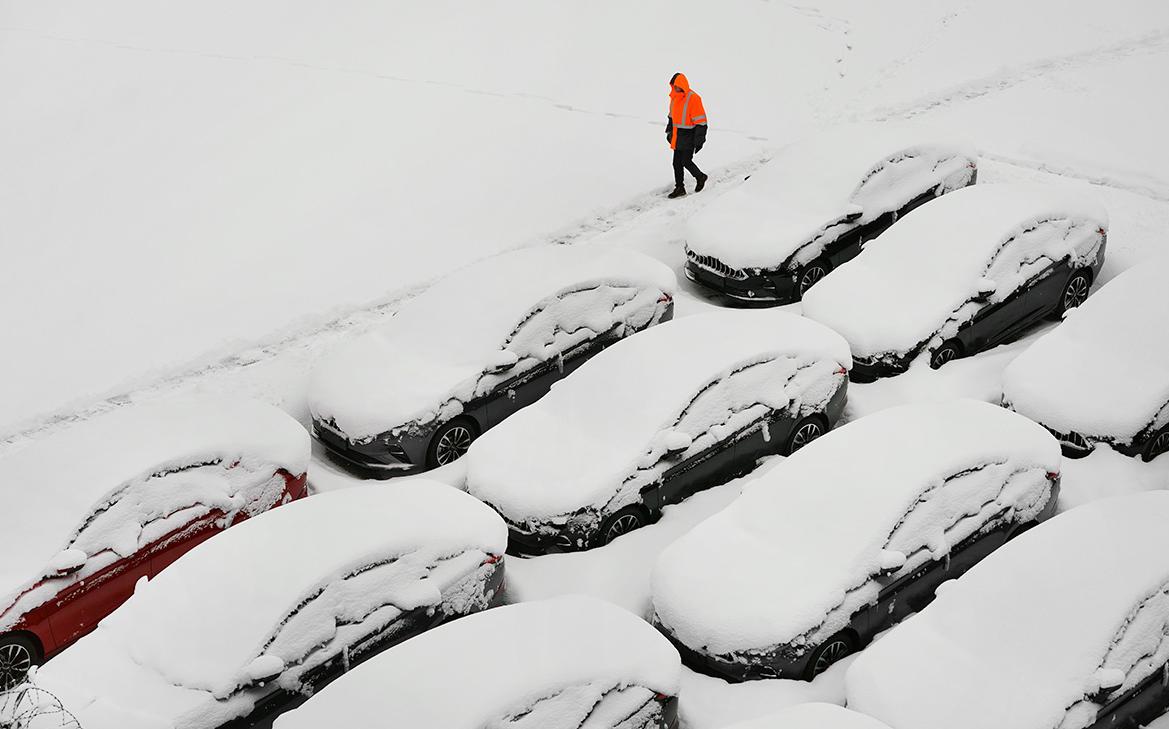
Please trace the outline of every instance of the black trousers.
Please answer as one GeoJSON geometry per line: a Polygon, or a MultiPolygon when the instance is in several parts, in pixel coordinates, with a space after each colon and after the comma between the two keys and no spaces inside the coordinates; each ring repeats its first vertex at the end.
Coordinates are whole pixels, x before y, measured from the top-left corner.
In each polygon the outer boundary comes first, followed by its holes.
{"type": "Polygon", "coordinates": [[[693,161],[694,147],[683,147],[679,145],[673,152],[673,167],[676,187],[681,188],[684,183],[684,170],[688,171],[697,179],[703,176],[703,174],[693,161]]]}

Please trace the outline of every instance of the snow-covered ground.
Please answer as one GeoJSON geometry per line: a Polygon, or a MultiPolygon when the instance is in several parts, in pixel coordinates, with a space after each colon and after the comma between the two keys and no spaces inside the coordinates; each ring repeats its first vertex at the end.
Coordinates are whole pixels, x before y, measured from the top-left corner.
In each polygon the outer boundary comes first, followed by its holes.
{"type": "MultiPolygon", "coordinates": [[[[1090,192],[1109,209],[1109,242],[1101,283],[1169,248],[1169,150],[1162,122],[1168,112],[1169,4],[1156,0],[1110,2],[917,0],[894,8],[856,0],[807,3],[677,0],[559,4],[530,0],[501,4],[443,0],[426,3],[202,3],[176,7],[137,0],[43,3],[0,1],[0,297],[0,457],[102,410],[179,393],[259,397],[308,422],[308,374],[324,352],[385,321],[400,301],[451,269],[503,250],[555,242],[632,247],[681,270],[685,220],[792,138],[837,121],[910,118],[979,147],[979,183],[1042,182],[1090,192]],[[662,137],[668,77],[677,69],[688,73],[711,115],[711,139],[696,161],[717,175],[703,194],[666,202],[670,158],[662,137]]],[[[756,473],[667,508],[660,522],[591,552],[509,561],[507,594],[516,601],[584,591],[644,614],[648,608],[650,567],[666,545],[729,503],[756,473]]],[[[850,388],[846,421],[901,403],[960,396],[998,402],[1003,368],[1052,324],[1011,343],[936,370],[916,366],[902,376],[850,388]]],[[[841,702],[844,665],[808,684],[773,680],[737,685],[683,671],[682,718],[689,729],[712,729],[805,701],[841,702]]],[[[1169,487],[1169,458],[1143,464],[1101,447],[1085,459],[1063,462],[1063,508],[1108,495],[1169,487]]],[[[309,471],[312,489],[323,492],[359,483],[316,454],[309,471]]],[[[677,318],[719,305],[679,275],[677,318]]],[[[457,463],[426,475],[461,487],[465,471],[457,463]]]]}

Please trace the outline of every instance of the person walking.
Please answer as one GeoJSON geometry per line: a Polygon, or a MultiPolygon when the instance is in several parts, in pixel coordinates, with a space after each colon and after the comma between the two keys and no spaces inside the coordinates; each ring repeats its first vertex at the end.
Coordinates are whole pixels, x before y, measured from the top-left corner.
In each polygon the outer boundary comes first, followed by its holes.
{"type": "Polygon", "coordinates": [[[672,199],[686,195],[684,183],[684,171],[689,171],[696,179],[696,192],[702,191],[708,178],[693,162],[693,157],[705,144],[707,133],[707,118],[700,95],[692,90],[685,75],[677,72],[670,79],[669,110],[665,134],[673,152],[673,166],[676,188],[667,196],[672,199]]]}

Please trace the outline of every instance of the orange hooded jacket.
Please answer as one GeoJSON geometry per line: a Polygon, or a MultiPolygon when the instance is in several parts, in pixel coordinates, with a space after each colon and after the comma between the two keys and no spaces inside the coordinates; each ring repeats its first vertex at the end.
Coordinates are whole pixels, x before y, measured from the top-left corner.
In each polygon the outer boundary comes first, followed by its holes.
{"type": "Polygon", "coordinates": [[[671,149],[676,149],[678,129],[692,129],[697,126],[707,124],[707,118],[700,95],[690,88],[688,80],[684,74],[676,73],[670,82],[669,126],[670,130],[669,138],[671,149]],[[674,87],[681,88],[681,92],[675,91],[674,87]]]}

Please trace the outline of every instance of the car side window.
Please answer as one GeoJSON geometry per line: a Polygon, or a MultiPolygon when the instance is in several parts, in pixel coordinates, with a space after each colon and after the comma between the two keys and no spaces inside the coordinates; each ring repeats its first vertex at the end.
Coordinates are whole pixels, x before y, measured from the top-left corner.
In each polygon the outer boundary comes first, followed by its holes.
{"type": "Polygon", "coordinates": [[[1066,256],[1069,238],[1079,234],[1081,226],[1066,218],[1060,218],[1040,222],[1026,229],[1004,242],[986,268],[984,278],[994,283],[994,291],[987,299],[992,303],[1003,301],[1030,282],[1045,275],[1066,256]]]}

